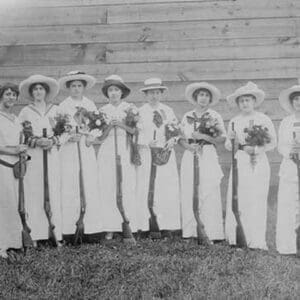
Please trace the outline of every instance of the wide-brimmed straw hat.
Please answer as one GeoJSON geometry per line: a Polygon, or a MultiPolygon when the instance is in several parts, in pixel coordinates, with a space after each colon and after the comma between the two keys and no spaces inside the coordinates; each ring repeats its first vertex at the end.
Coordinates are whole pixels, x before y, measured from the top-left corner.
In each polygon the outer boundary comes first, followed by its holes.
{"type": "Polygon", "coordinates": [[[279,102],[282,108],[288,112],[291,113],[295,111],[295,110],[291,102],[290,98],[291,94],[295,92],[299,92],[300,94],[300,85],[295,85],[290,88],[284,90],[280,93],[279,98],[279,102]]]}
{"type": "Polygon", "coordinates": [[[140,89],[141,92],[145,92],[149,90],[159,89],[161,90],[165,90],[169,89],[167,87],[163,85],[162,80],[159,78],[149,78],[144,81],[144,87],[140,89]]]}
{"type": "Polygon", "coordinates": [[[230,95],[226,98],[228,102],[231,106],[235,106],[237,105],[236,100],[239,97],[243,95],[253,95],[256,99],[254,106],[255,107],[256,107],[260,106],[263,101],[264,101],[265,95],[264,91],[258,88],[256,84],[252,82],[248,82],[247,84],[237,89],[234,93],[230,95]]]}
{"type": "Polygon", "coordinates": [[[49,102],[50,99],[50,101],[56,97],[59,91],[59,85],[57,81],[53,78],[42,75],[32,75],[26,79],[21,82],[19,86],[20,94],[20,96],[26,99],[33,100],[33,98],[29,91],[30,87],[34,84],[41,83],[45,84],[50,87],[49,88],[49,92],[46,94],[46,98],[49,102]]]}
{"type": "Polygon", "coordinates": [[[108,88],[113,85],[116,86],[121,89],[122,93],[121,99],[126,98],[130,93],[130,88],[126,85],[121,77],[117,75],[110,75],[109,77],[105,78],[105,80],[102,89],[103,94],[108,98],[109,98],[107,92],[108,88]]]}
{"type": "Polygon", "coordinates": [[[221,94],[218,88],[217,88],[213,85],[206,82],[201,82],[197,83],[193,83],[188,85],[185,90],[185,96],[187,100],[193,104],[195,104],[197,103],[193,96],[195,91],[201,89],[205,89],[209,91],[211,93],[212,97],[210,104],[212,106],[218,103],[219,99],[220,101],[221,94]]]}
{"type": "Polygon", "coordinates": [[[67,83],[71,81],[85,81],[86,83],[86,89],[90,89],[91,88],[95,85],[96,81],[96,79],[92,76],[85,73],[86,72],[79,71],[75,70],[77,71],[71,71],[66,74],[66,75],[59,79],[59,84],[62,89],[67,89],[67,83]]]}

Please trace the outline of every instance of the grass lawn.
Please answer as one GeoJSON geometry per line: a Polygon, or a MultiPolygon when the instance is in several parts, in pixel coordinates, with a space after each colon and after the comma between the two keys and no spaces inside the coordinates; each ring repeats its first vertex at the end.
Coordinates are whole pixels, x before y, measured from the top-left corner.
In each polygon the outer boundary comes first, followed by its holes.
{"type": "Polygon", "coordinates": [[[44,247],[39,250],[30,250],[25,257],[20,256],[18,260],[11,262],[0,259],[0,299],[70,299],[141,298],[150,299],[154,298],[185,299],[199,298],[206,299],[234,298],[239,299],[267,298],[276,299],[295,299],[300,297],[300,259],[290,256],[281,256],[272,251],[268,252],[256,250],[237,250],[221,244],[208,248],[200,246],[193,240],[183,240],[178,238],[153,241],[148,239],[140,240],[135,247],[126,245],[117,240],[104,244],[87,244],[80,247],[64,247],[60,250],[44,247]]]}

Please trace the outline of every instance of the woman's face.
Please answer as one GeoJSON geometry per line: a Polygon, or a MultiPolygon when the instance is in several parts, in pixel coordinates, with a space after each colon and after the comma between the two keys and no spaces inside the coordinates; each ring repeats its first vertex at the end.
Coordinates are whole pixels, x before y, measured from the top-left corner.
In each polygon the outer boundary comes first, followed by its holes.
{"type": "Polygon", "coordinates": [[[44,101],[45,101],[45,100],[47,93],[44,87],[40,84],[37,84],[33,87],[32,92],[32,96],[34,100],[35,101],[39,102],[44,101]]]}
{"type": "Polygon", "coordinates": [[[122,94],[122,90],[118,87],[114,85],[112,85],[108,87],[107,92],[108,97],[111,103],[118,103],[120,101],[122,94]]]}
{"type": "Polygon", "coordinates": [[[246,113],[250,113],[254,111],[254,109],[255,101],[256,101],[254,96],[250,95],[243,95],[239,97],[237,101],[238,101],[238,106],[241,111],[246,113]]]}
{"type": "Polygon", "coordinates": [[[148,102],[148,103],[152,104],[156,104],[160,102],[162,100],[163,94],[162,90],[160,89],[154,89],[146,91],[145,95],[148,102]]]}
{"type": "Polygon", "coordinates": [[[69,88],[70,92],[70,96],[76,98],[81,98],[85,89],[85,87],[82,81],[76,80],[71,82],[69,88]]]}
{"type": "Polygon", "coordinates": [[[296,95],[298,96],[293,97],[292,102],[293,108],[294,106],[295,111],[299,112],[300,110],[300,95],[296,95]]]}
{"type": "Polygon", "coordinates": [[[8,109],[12,108],[16,102],[18,97],[16,92],[9,88],[5,90],[0,100],[0,104],[1,104],[3,108],[8,109]]]}
{"type": "Polygon", "coordinates": [[[210,94],[206,91],[202,90],[200,90],[197,95],[196,99],[196,103],[201,107],[207,107],[209,105],[211,98],[210,94]]]}

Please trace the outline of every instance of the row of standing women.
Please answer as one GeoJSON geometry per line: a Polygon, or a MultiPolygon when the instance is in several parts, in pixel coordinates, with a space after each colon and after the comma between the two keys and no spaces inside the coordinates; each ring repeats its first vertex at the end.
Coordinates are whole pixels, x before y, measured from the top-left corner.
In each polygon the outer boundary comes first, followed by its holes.
{"type": "MultiPolygon", "coordinates": [[[[43,153],[47,150],[49,195],[55,234],[59,242],[65,237],[74,235],[81,206],[81,185],[79,173],[82,172],[86,209],[84,217],[84,234],[106,232],[106,238],[111,240],[114,232],[121,232],[123,219],[116,206],[116,149],[121,162],[122,180],[121,185],[123,205],[133,232],[149,230],[149,183],[153,177],[153,157],[150,150],[156,148],[167,149],[168,159],[155,167],[155,180],[152,185],[153,207],[159,230],[173,231],[181,229],[184,238],[197,236],[193,207],[193,191],[195,186],[193,168],[193,160],[196,154],[199,173],[197,185],[199,200],[199,214],[209,240],[222,240],[226,238],[232,245],[236,244],[236,220],[232,211],[232,193],[230,184],[227,192],[225,227],[223,220],[220,186],[223,173],[218,161],[216,146],[225,142],[226,149],[231,150],[233,139],[238,149],[235,155],[238,168],[238,190],[239,212],[248,246],[252,248],[266,249],[267,202],[270,177],[270,168],[266,153],[276,147],[276,134],[271,120],[264,114],[255,110],[264,100],[265,93],[251,82],[237,90],[227,98],[229,104],[239,108],[240,113],[229,122],[227,134],[221,115],[210,107],[218,103],[221,93],[214,85],[203,82],[188,85],[185,92],[186,98],[195,108],[184,115],[180,125],[181,135],[166,137],[167,127],[177,123],[177,119],[172,109],[161,101],[167,88],[158,77],[147,79],[141,89],[147,102],[138,109],[124,100],[130,93],[130,89],[118,75],[107,77],[101,90],[109,102],[101,108],[101,113],[108,117],[108,125],[105,129],[88,131],[86,127],[81,126],[79,131],[75,131],[81,120],[78,116],[80,109],[90,112],[98,112],[94,102],[84,96],[85,90],[94,87],[95,78],[78,71],[69,73],[59,80],[36,74],[21,82],[19,88],[12,84],[4,84],[0,90],[0,160],[14,164],[20,153],[27,152],[31,157],[24,180],[27,220],[34,242],[49,239],[48,222],[44,207],[43,153]],[[255,125],[262,126],[268,133],[268,141],[261,146],[248,145],[245,129],[255,125]],[[53,127],[58,115],[69,115],[71,129],[57,136],[53,136],[53,127]],[[215,124],[216,135],[196,129],[195,124],[206,116],[215,124]],[[20,144],[20,132],[24,132],[21,126],[30,121],[33,135],[26,145],[20,144]],[[23,108],[18,117],[12,114],[12,109],[20,93],[23,98],[30,100],[30,104],[23,108]],[[180,177],[178,173],[174,147],[177,142],[185,149],[181,163],[180,177]],[[124,122],[129,110],[139,112],[135,129],[124,122]],[[70,96],[57,105],[52,104],[60,89],[68,90],[70,96]],[[132,143],[129,137],[134,137],[138,150],[138,164],[132,164],[132,143]],[[97,153],[92,144],[101,144],[97,153]],[[47,131],[47,136],[42,135],[43,129],[47,131]]],[[[297,252],[297,238],[296,229],[300,226],[297,167],[291,157],[300,151],[300,140],[297,135],[297,126],[300,122],[300,86],[295,86],[282,92],[279,98],[280,105],[291,114],[280,124],[278,150],[283,156],[280,172],[276,240],[279,253],[290,254],[297,252]]],[[[21,232],[22,226],[18,213],[18,194],[17,181],[12,171],[0,162],[0,242],[1,256],[5,257],[7,248],[20,248],[22,244],[21,232]]]]}

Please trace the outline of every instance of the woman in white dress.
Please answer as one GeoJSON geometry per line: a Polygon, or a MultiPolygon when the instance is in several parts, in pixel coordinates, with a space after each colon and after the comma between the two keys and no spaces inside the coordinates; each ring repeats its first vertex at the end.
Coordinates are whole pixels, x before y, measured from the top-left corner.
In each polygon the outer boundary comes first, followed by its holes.
{"type": "Polygon", "coordinates": [[[166,137],[165,125],[169,123],[176,123],[177,119],[172,108],[160,102],[168,88],[163,85],[161,78],[150,78],[144,81],[144,86],[141,90],[144,94],[147,103],[142,106],[139,110],[140,115],[139,128],[139,145],[142,165],[137,168],[137,197],[140,207],[139,211],[140,225],[142,230],[149,230],[149,221],[148,200],[149,184],[151,169],[151,148],[156,147],[167,147],[171,152],[168,162],[163,165],[157,166],[154,187],[153,209],[157,219],[158,226],[160,231],[166,231],[167,236],[171,233],[167,232],[181,229],[180,199],[179,186],[179,179],[175,154],[173,147],[177,141],[174,137],[167,142],[166,137]]]}
{"type": "MultiPolygon", "coordinates": [[[[270,177],[270,167],[266,152],[275,148],[276,144],[276,133],[272,122],[270,118],[264,114],[255,110],[264,101],[265,93],[261,90],[253,82],[249,82],[245,85],[238,89],[231,95],[226,98],[230,106],[237,106],[240,110],[239,114],[230,120],[228,127],[228,137],[225,144],[226,148],[231,152],[231,139],[235,138],[235,142],[238,147],[235,157],[237,159],[238,173],[238,201],[240,217],[244,231],[248,247],[252,248],[267,249],[266,238],[267,212],[267,205],[270,177]],[[263,146],[253,146],[247,145],[245,139],[248,135],[243,130],[254,125],[261,125],[267,128],[271,141],[263,146]],[[234,132],[232,129],[232,123],[234,123],[234,132]]],[[[236,245],[236,220],[232,211],[232,185],[229,184],[227,196],[227,203],[225,225],[225,234],[227,239],[231,245],[236,245]]],[[[231,174],[228,182],[231,183],[231,174]]]]}
{"type": "Polygon", "coordinates": [[[31,123],[34,138],[29,144],[29,148],[28,153],[31,157],[31,161],[27,163],[27,171],[24,180],[26,205],[25,205],[28,216],[28,224],[31,229],[31,236],[35,244],[39,240],[44,240],[48,239],[48,231],[49,225],[44,208],[44,186],[43,163],[43,150],[47,150],[48,162],[48,178],[50,203],[52,214],[52,222],[55,227],[54,231],[59,242],[62,238],[61,225],[61,206],[60,183],[60,175],[58,149],[56,144],[58,140],[54,138],[50,119],[54,117],[57,113],[57,106],[51,103],[58,93],[59,89],[58,83],[55,79],[41,75],[33,75],[20,83],[20,96],[32,102],[23,108],[19,115],[19,119],[22,123],[27,121],[31,123]],[[47,129],[47,137],[43,137],[43,129],[47,129]]]}
{"type": "MultiPolygon", "coordinates": [[[[12,248],[22,248],[22,235],[21,237],[22,228],[21,221],[18,212],[18,180],[14,177],[12,169],[5,166],[0,163],[0,228],[0,257],[7,258],[7,249],[12,248]]],[[[20,139],[21,126],[17,117],[12,113],[12,109],[16,102],[19,94],[18,87],[14,84],[8,83],[1,86],[0,91],[0,159],[11,164],[17,163],[19,154],[26,151],[27,146],[23,145],[19,145],[20,139]]]]}
{"type": "Polygon", "coordinates": [[[278,138],[278,150],[283,157],[279,173],[280,179],[279,184],[277,214],[276,239],[276,244],[278,252],[282,254],[293,254],[297,253],[297,249],[296,238],[297,240],[296,230],[300,225],[300,205],[298,180],[298,176],[296,162],[293,161],[292,156],[300,153],[300,85],[296,85],[281,92],[279,99],[281,105],[290,115],[284,118],[280,124],[278,138]]]}
{"type": "Polygon", "coordinates": [[[117,206],[116,191],[117,186],[116,175],[115,141],[114,136],[116,130],[118,153],[120,155],[122,168],[122,196],[125,213],[130,222],[129,224],[132,232],[137,232],[136,212],[137,208],[136,204],[135,191],[136,186],[135,183],[136,178],[135,167],[131,162],[130,157],[130,148],[128,143],[127,134],[134,134],[135,130],[125,124],[126,114],[129,108],[134,106],[123,100],[130,94],[130,90],[121,77],[117,75],[111,75],[105,79],[102,89],[103,93],[110,103],[103,106],[101,109],[107,116],[110,121],[109,126],[100,138],[102,142],[97,156],[98,166],[100,197],[103,202],[103,225],[106,232],[106,239],[113,239],[113,232],[121,232],[123,220],[117,206]]]}
{"type": "Polygon", "coordinates": [[[223,174],[222,170],[219,164],[216,149],[217,144],[225,142],[226,133],[222,117],[215,111],[209,108],[218,103],[221,95],[218,89],[214,86],[205,82],[189,84],[186,88],[186,99],[194,105],[195,109],[186,113],[182,120],[182,130],[185,138],[180,140],[180,144],[187,150],[184,153],[181,164],[181,188],[182,210],[182,229],[184,238],[193,237],[197,236],[196,227],[196,223],[193,212],[193,162],[194,152],[197,151],[199,166],[199,216],[204,225],[205,231],[210,240],[224,240],[224,230],[222,212],[222,207],[220,185],[223,174]],[[194,131],[194,122],[197,118],[201,118],[205,114],[209,114],[210,117],[217,120],[219,135],[216,137],[194,131]]]}
{"type": "Polygon", "coordinates": [[[67,241],[71,241],[76,229],[76,223],[80,215],[80,198],[79,159],[77,143],[79,142],[82,156],[82,163],[83,185],[86,203],[86,211],[83,219],[84,227],[84,233],[88,235],[87,238],[94,234],[93,238],[98,239],[99,234],[102,230],[102,211],[101,200],[99,193],[97,175],[97,165],[95,149],[90,142],[91,138],[88,132],[80,130],[77,134],[74,127],[82,125],[76,117],[76,114],[79,108],[83,108],[89,111],[97,111],[95,103],[84,96],[84,92],[94,86],[96,79],[91,76],[79,71],[71,71],[65,76],[59,79],[60,88],[67,91],[71,95],[60,103],[59,108],[59,113],[69,115],[71,120],[72,130],[68,140],[63,144],[60,151],[61,167],[61,184],[62,206],[63,233],[64,237],[67,241]]]}

